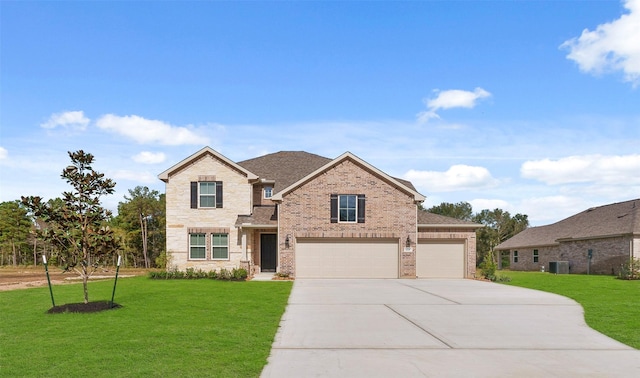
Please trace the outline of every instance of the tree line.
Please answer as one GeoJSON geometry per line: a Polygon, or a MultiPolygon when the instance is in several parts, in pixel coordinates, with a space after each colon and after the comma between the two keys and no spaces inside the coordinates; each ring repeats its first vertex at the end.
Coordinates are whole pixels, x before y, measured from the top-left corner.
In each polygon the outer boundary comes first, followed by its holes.
{"type": "Polygon", "coordinates": [[[164,267],[165,245],[165,195],[144,186],[138,186],[129,190],[123,201],[119,202],[117,216],[101,207],[100,197],[114,193],[115,182],[92,170],[93,155],[81,151],[70,153],[72,164],[63,170],[61,177],[71,185],[73,190],[63,193],[61,197],[45,200],[39,197],[25,196],[20,200],[0,202],[0,265],[36,265],[42,263],[41,255],[48,255],[50,263],[66,269],[83,269],[97,263],[115,265],[116,255],[121,255],[126,266],[143,268],[164,267]]]}
{"type": "MultiPolygon", "coordinates": [[[[476,231],[476,264],[479,265],[487,258],[499,258],[493,252],[495,247],[499,244],[510,238],[529,227],[528,215],[518,213],[512,216],[509,212],[498,208],[492,210],[486,209],[474,214],[471,206],[468,202],[450,203],[445,202],[425,210],[433,213],[451,217],[462,220],[469,221],[484,225],[485,226],[476,231]]],[[[505,262],[504,266],[508,266],[508,258],[505,262]]]]}

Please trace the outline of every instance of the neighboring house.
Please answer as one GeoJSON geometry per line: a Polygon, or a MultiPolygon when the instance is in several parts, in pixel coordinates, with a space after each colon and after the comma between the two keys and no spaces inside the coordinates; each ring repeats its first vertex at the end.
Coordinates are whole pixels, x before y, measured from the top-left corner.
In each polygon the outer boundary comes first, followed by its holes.
{"type": "Polygon", "coordinates": [[[640,257],[640,199],[639,199],[592,208],[550,225],[528,228],[497,246],[496,250],[509,253],[511,270],[540,270],[544,266],[548,271],[550,262],[568,261],[570,273],[618,274],[622,265],[634,258],[640,257]]]}
{"type": "Polygon", "coordinates": [[[172,267],[181,270],[189,268],[206,270],[243,267],[252,274],[262,272],[279,272],[300,278],[362,278],[471,277],[475,276],[476,245],[475,230],[482,225],[428,213],[417,206],[426,199],[407,181],[390,176],[348,152],[333,160],[305,152],[279,152],[235,163],[209,147],[205,147],[158,175],[166,184],[167,250],[172,267]]]}

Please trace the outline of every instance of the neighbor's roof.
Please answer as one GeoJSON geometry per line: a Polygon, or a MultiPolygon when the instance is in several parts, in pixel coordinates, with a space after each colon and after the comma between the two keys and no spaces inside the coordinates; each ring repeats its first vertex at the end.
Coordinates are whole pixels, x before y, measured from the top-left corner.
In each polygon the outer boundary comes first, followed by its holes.
{"type": "Polygon", "coordinates": [[[640,199],[627,201],[591,208],[553,224],[544,226],[528,228],[497,246],[496,249],[503,250],[529,247],[557,245],[560,241],[599,238],[633,234],[640,236],[640,199]]]}
{"type": "Polygon", "coordinates": [[[432,213],[425,210],[418,210],[418,227],[436,227],[459,228],[479,228],[484,227],[484,225],[468,221],[455,218],[432,213]]]}

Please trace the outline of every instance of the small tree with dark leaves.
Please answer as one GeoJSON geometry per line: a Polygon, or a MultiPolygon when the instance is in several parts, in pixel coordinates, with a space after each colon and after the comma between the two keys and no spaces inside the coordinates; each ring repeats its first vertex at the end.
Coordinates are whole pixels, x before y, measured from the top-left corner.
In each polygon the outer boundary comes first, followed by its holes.
{"type": "Polygon", "coordinates": [[[112,213],[101,206],[100,197],[114,193],[115,182],[92,169],[94,156],[81,150],[75,152],[69,152],[72,164],[63,170],[61,177],[73,187],[72,191],[63,192],[62,206],[52,206],[52,202],[44,202],[41,198],[36,196],[22,197],[22,203],[31,210],[34,216],[46,225],[38,232],[42,238],[56,245],[58,262],[63,269],[76,271],[83,280],[84,303],[89,303],[87,283],[89,278],[105,260],[117,250],[118,243],[107,223],[112,213]]]}

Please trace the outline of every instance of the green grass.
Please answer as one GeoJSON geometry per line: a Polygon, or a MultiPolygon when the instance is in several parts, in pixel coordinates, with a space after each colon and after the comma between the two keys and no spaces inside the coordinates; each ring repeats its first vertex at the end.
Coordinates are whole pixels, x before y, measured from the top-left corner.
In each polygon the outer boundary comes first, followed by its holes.
{"type": "Polygon", "coordinates": [[[511,277],[512,281],[505,284],[540,290],[558,294],[573,299],[583,306],[585,313],[585,320],[590,327],[621,342],[637,349],[640,348],[640,299],[640,281],[633,281],[619,280],[612,276],[592,275],[557,275],[548,273],[532,272],[519,272],[507,271],[498,274],[511,277]]]}
{"type": "MultiPolygon", "coordinates": [[[[0,376],[25,377],[50,377],[177,376],[255,377],[259,375],[266,361],[292,286],[291,282],[231,282],[208,280],[151,280],[145,277],[119,279],[115,299],[122,308],[89,314],[45,314],[51,305],[48,287],[0,293],[0,376]]],[[[53,287],[56,305],[82,302],[82,286],[75,284],[53,287]]],[[[114,281],[89,283],[89,297],[91,301],[110,300],[114,281]]]]}

